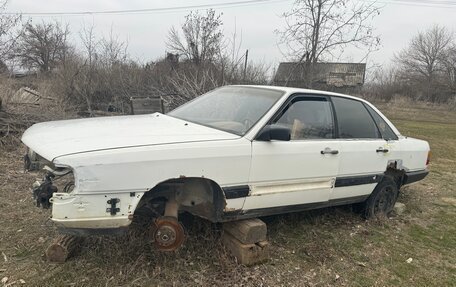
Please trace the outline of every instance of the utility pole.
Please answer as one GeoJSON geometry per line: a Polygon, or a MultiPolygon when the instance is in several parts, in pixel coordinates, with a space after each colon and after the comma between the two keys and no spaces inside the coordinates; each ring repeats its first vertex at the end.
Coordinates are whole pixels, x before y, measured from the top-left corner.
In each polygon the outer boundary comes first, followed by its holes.
{"type": "Polygon", "coordinates": [[[244,71],[243,72],[243,81],[245,84],[246,78],[246,72],[248,60],[248,50],[247,48],[245,55],[244,71]]]}

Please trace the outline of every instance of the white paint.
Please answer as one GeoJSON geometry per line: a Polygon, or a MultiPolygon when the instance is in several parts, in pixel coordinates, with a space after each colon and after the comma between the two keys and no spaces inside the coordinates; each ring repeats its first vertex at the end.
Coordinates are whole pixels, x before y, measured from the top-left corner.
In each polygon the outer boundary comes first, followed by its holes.
{"type": "MultiPolygon", "coordinates": [[[[404,167],[411,171],[424,169],[429,147],[427,142],[402,136],[392,124],[391,128],[399,135],[399,141],[367,140],[349,140],[331,139],[282,142],[278,141],[265,142],[253,141],[256,135],[289,96],[295,93],[306,93],[341,96],[366,101],[345,95],[317,91],[278,87],[267,87],[285,91],[284,95],[247,134],[243,137],[159,114],[85,119],[42,123],[34,125],[24,133],[22,140],[28,147],[57,166],[69,167],[73,170],[76,186],[69,194],[58,193],[53,196],[53,220],[61,226],[71,228],[109,228],[125,226],[130,223],[128,216],[132,214],[144,193],[163,181],[183,176],[211,179],[222,187],[245,185],[251,185],[251,196],[228,200],[224,211],[243,210],[305,204],[370,194],[376,184],[371,184],[333,189],[336,177],[381,173],[385,170],[388,160],[401,159],[404,167]],[[113,216],[106,210],[109,206],[106,201],[112,198],[119,198],[120,212],[113,216]],[[340,151],[338,155],[320,153],[326,148],[340,151]],[[378,147],[389,148],[389,152],[385,154],[375,152],[378,147]]],[[[379,113],[389,124],[388,119],[379,113]]]]}
{"type": "Polygon", "coordinates": [[[393,153],[393,145],[387,146],[387,142],[382,139],[377,139],[367,140],[362,139],[358,140],[340,140],[340,152],[339,157],[340,159],[338,176],[348,176],[372,174],[376,174],[383,173],[386,169],[388,160],[392,158],[393,153]],[[385,153],[376,151],[380,148],[385,148],[392,152],[385,153]]]}
{"type": "Polygon", "coordinates": [[[243,209],[264,208],[272,206],[292,205],[297,204],[328,201],[330,192],[332,188],[332,183],[337,175],[338,165],[339,160],[337,156],[328,154],[322,155],[321,151],[328,147],[335,150],[338,150],[338,143],[333,140],[319,140],[305,141],[295,141],[283,142],[279,141],[263,142],[252,141],[252,164],[249,182],[252,184],[252,195],[262,195],[247,197],[243,209]]]}
{"type": "Polygon", "coordinates": [[[107,149],[141,146],[214,140],[239,138],[239,136],[225,132],[194,124],[158,113],[153,114],[130,116],[102,117],[83,119],[78,119],[38,123],[27,129],[22,138],[24,143],[37,153],[48,160],[52,160],[58,157],[70,154],[107,149]]]}

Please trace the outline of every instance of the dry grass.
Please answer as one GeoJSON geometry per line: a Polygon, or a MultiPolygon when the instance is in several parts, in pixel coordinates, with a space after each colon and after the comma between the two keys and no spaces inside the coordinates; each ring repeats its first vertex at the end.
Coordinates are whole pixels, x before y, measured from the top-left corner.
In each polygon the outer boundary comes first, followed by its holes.
{"type": "Polygon", "coordinates": [[[22,278],[27,286],[392,286],[456,286],[456,204],[456,124],[456,114],[443,108],[435,110],[410,107],[380,106],[404,134],[429,140],[433,149],[432,172],[425,181],[404,189],[399,199],[408,206],[405,214],[378,222],[365,221],[351,211],[350,206],[266,218],[272,249],[270,261],[254,267],[246,267],[237,264],[221,246],[217,227],[201,220],[196,220],[188,227],[189,237],[183,248],[175,253],[158,253],[146,242],[133,239],[113,237],[98,237],[87,240],[77,256],[62,265],[48,264],[43,257],[44,251],[57,232],[48,220],[50,212],[34,207],[29,187],[37,175],[23,172],[21,158],[23,151],[20,147],[7,151],[0,149],[0,209],[1,213],[0,238],[0,278],[8,277],[6,284],[19,285],[22,278]],[[410,258],[414,259],[410,264],[405,261],[410,258]]]}

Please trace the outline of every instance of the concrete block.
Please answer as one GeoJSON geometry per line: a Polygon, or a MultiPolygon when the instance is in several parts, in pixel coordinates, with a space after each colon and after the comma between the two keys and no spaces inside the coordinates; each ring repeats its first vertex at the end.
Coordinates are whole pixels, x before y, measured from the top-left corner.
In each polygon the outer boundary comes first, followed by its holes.
{"type": "Polygon", "coordinates": [[[266,241],[262,241],[252,244],[244,244],[229,233],[225,232],[222,236],[222,241],[226,248],[230,251],[233,256],[235,256],[240,264],[248,265],[252,265],[260,263],[265,261],[269,259],[269,243],[266,241]]]}
{"type": "Polygon", "coordinates": [[[267,240],[267,227],[265,223],[259,219],[246,219],[248,220],[243,220],[231,222],[224,223],[223,226],[224,231],[230,233],[234,237],[244,244],[254,244],[258,242],[267,240]]]}

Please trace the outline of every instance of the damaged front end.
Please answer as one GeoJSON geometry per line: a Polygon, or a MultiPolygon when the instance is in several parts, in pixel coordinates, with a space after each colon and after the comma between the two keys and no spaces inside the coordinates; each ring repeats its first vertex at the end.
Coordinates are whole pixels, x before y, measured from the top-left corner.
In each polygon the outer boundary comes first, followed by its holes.
{"type": "MultiPolygon", "coordinates": [[[[126,231],[131,222],[134,210],[142,196],[142,193],[138,191],[129,191],[112,194],[113,192],[109,190],[98,192],[89,191],[81,192],[81,188],[78,184],[94,183],[95,181],[77,179],[77,175],[78,171],[72,165],[55,160],[51,161],[28,150],[27,156],[25,156],[25,166],[31,168],[31,170],[38,165],[43,168],[38,172],[42,178],[34,183],[32,190],[36,206],[46,209],[52,209],[52,214],[50,218],[57,228],[60,233],[84,236],[95,234],[119,234],[126,231]],[[34,164],[30,165],[30,159],[40,159],[34,164]]],[[[79,170],[85,177],[88,168],[79,166],[79,170]]]]}
{"type": "Polygon", "coordinates": [[[38,207],[42,207],[45,209],[49,209],[51,206],[50,199],[53,195],[54,193],[58,191],[58,187],[54,186],[52,181],[55,176],[51,173],[47,173],[44,177],[42,181],[36,181],[33,185],[33,190],[32,188],[33,196],[34,200],[36,200],[36,206],[38,207]]]}
{"type": "Polygon", "coordinates": [[[47,165],[52,165],[52,163],[42,157],[29,148],[27,148],[27,152],[24,156],[24,170],[29,171],[39,171],[47,165]]]}
{"type": "MultiPolygon", "coordinates": [[[[41,207],[48,210],[51,206],[51,198],[53,197],[54,193],[58,192],[58,187],[54,185],[54,181],[72,173],[71,169],[67,167],[56,167],[50,162],[41,157],[29,149],[27,153],[24,157],[24,166],[26,171],[36,171],[42,169],[45,171],[43,178],[33,183],[32,188],[33,197],[36,202],[36,207],[41,207]]],[[[65,184],[63,188],[63,192],[68,193],[74,185],[74,181],[70,181],[65,184]]]]}

